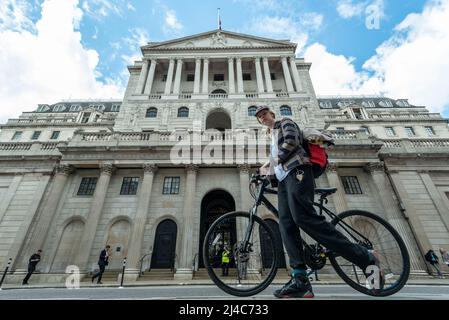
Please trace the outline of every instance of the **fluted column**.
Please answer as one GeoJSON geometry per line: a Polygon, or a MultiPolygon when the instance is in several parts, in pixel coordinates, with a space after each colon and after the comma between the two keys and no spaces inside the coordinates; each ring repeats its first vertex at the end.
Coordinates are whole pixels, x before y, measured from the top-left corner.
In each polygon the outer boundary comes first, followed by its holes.
{"type": "Polygon", "coordinates": [[[287,89],[288,92],[292,92],[294,91],[292,82],[286,57],[282,57],[281,60],[283,71],[287,89]]]}
{"type": "Polygon", "coordinates": [[[209,61],[206,57],[203,61],[203,76],[202,93],[204,94],[208,94],[208,81],[209,65],[209,61]]]}
{"type": "Polygon", "coordinates": [[[348,210],[348,208],[344,194],[344,189],[339,177],[338,172],[338,167],[336,163],[329,163],[326,173],[330,187],[336,187],[338,190],[331,197],[335,207],[336,212],[339,213],[348,210]]]}
{"type": "Polygon", "coordinates": [[[290,63],[291,73],[292,73],[296,89],[296,92],[299,92],[303,90],[301,84],[300,77],[297,68],[295,60],[296,59],[294,56],[289,58],[290,63]]]}
{"type": "Polygon", "coordinates": [[[244,92],[243,85],[243,81],[242,66],[242,62],[240,57],[238,57],[237,59],[236,57],[237,67],[237,77],[238,93],[242,93],[244,92]]]}
{"type": "Polygon", "coordinates": [[[77,256],[75,260],[76,261],[75,265],[79,266],[80,270],[86,269],[89,258],[99,222],[110,181],[114,168],[113,164],[107,163],[102,163],[100,166],[100,176],[98,180],[90,207],[82,237],[77,256]]]}
{"type": "Polygon", "coordinates": [[[256,57],[255,60],[256,77],[258,89],[259,94],[264,92],[264,86],[263,82],[262,73],[260,62],[260,57],[256,57]]]}
{"type": "Polygon", "coordinates": [[[148,60],[144,60],[142,66],[139,78],[136,89],[135,94],[142,94],[143,92],[144,87],[145,83],[145,80],[147,76],[149,62],[148,60]]]}
{"type": "Polygon", "coordinates": [[[151,94],[152,86],[152,85],[154,81],[155,70],[156,68],[157,62],[154,58],[153,60],[152,58],[150,68],[145,86],[144,93],[144,94],[148,95],[151,94]]]}
{"type": "Polygon", "coordinates": [[[165,94],[167,95],[171,93],[171,87],[173,79],[174,65],[175,62],[174,59],[170,59],[169,65],[166,82],[164,95],[165,94]]]}
{"type": "Polygon", "coordinates": [[[153,164],[144,164],[143,166],[144,176],[141,185],[136,215],[133,221],[133,226],[130,243],[128,251],[127,264],[127,278],[135,280],[138,276],[140,265],[141,250],[144,238],[144,232],[148,214],[154,176],[157,170],[157,166],[153,164]]]}
{"type": "Polygon", "coordinates": [[[235,89],[234,72],[234,58],[229,58],[228,61],[228,65],[229,83],[229,92],[230,94],[234,94],[235,93],[235,89]]]}
{"type": "Polygon", "coordinates": [[[264,71],[265,79],[267,90],[268,93],[272,93],[273,91],[271,76],[269,68],[268,59],[267,57],[264,57],[263,60],[264,71]]]}
{"type": "Polygon", "coordinates": [[[199,94],[200,92],[200,74],[201,64],[201,60],[200,58],[196,58],[195,70],[194,83],[194,94],[199,94]]]}
{"type": "Polygon", "coordinates": [[[54,219],[60,201],[63,197],[63,192],[67,181],[69,176],[73,171],[73,167],[69,165],[57,165],[55,169],[55,175],[54,179],[49,196],[44,208],[43,208],[41,217],[37,222],[30,245],[30,250],[34,252],[43,247],[48,236],[48,232],[51,224],[54,219]]]}
{"type": "Polygon", "coordinates": [[[182,73],[182,67],[183,63],[182,59],[178,59],[177,62],[177,68],[176,72],[175,81],[174,85],[173,94],[179,94],[180,90],[181,77],[182,73]]]}
{"type": "Polygon", "coordinates": [[[417,271],[421,271],[426,269],[424,262],[420,256],[418,247],[407,222],[401,212],[397,202],[393,197],[394,191],[385,173],[383,163],[370,163],[365,166],[365,172],[370,173],[374,188],[376,200],[381,206],[382,211],[385,215],[384,218],[398,231],[405,243],[410,256],[411,270],[417,271]]]}
{"type": "Polygon", "coordinates": [[[188,165],[186,168],[186,180],[183,209],[184,207],[183,217],[182,234],[180,238],[180,244],[178,267],[175,277],[177,279],[192,279],[192,264],[194,257],[193,244],[196,243],[193,238],[192,226],[194,225],[194,202],[196,191],[196,178],[199,167],[195,165],[188,165]]]}

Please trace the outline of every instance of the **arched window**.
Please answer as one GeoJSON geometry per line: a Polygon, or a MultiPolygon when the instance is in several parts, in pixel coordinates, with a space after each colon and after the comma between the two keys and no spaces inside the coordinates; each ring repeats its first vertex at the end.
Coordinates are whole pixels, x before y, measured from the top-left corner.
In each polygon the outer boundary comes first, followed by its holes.
{"type": "Polygon", "coordinates": [[[280,107],[280,110],[281,116],[291,116],[292,114],[291,108],[288,106],[284,105],[280,107]]]}
{"type": "Polygon", "coordinates": [[[153,118],[157,117],[157,108],[153,107],[151,107],[146,110],[146,117],[149,118],[153,118]]]}
{"type": "Polygon", "coordinates": [[[189,117],[189,109],[186,107],[180,107],[178,110],[178,117],[189,117]]]}
{"type": "Polygon", "coordinates": [[[256,106],[250,106],[248,109],[248,116],[255,116],[257,108],[256,106]]]}

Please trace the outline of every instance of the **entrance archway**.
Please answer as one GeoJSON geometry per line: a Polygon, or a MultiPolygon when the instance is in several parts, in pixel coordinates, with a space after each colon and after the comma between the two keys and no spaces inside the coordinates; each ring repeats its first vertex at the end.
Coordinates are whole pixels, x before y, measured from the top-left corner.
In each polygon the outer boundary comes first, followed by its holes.
{"type": "Polygon", "coordinates": [[[208,116],[206,120],[206,130],[211,129],[219,130],[219,131],[223,132],[228,129],[231,129],[232,127],[231,119],[227,113],[221,110],[216,110],[211,112],[208,116]]]}
{"type": "MultiPolygon", "coordinates": [[[[206,233],[209,228],[215,220],[224,214],[235,210],[235,202],[233,197],[227,192],[223,190],[215,190],[206,194],[203,198],[201,205],[200,239],[199,244],[200,244],[198,254],[199,261],[198,266],[200,267],[204,267],[202,251],[203,244],[206,233]]],[[[230,243],[235,243],[236,227],[235,225],[229,225],[227,229],[226,228],[221,232],[223,233],[221,238],[230,243]]]]}
{"type": "Polygon", "coordinates": [[[160,269],[164,268],[166,269],[174,267],[174,262],[176,246],[177,226],[175,222],[169,219],[160,222],[157,228],[154,242],[152,258],[151,264],[151,268],[155,269],[159,268],[160,269]]]}

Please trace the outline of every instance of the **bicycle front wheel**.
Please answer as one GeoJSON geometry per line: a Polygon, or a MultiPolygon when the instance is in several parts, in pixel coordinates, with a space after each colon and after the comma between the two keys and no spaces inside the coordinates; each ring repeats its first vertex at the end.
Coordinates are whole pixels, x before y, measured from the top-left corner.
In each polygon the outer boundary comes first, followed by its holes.
{"type": "Polygon", "coordinates": [[[345,282],[358,291],[368,295],[381,297],[391,295],[399,291],[405,284],[408,279],[410,270],[410,264],[409,255],[404,242],[397,231],[386,221],[378,216],[369,212],[358,210],[351,210],[340,213],[332,222],[338,230],[350,240],[371,250],[375,250],[379,253],[380,259],[380,265],[385,277],[385,283],[382,289],[378,289],[374,288],[371,280],[367,278],[362,270],[352,263],[334,253],[329,253],[329,259],[333,267],[338,274],[345,282]]]}
{"type": "Polygon", "coordinates": [[[231,212],[220,217],[210,227],[204,239],[203,252],[203,261],[210,277],[219,288],[228,293],[237,296],[249,296],[257,294],[270,285],[276,275],[278,262],[275,236],[273,231],[261,218],[254,216],[250,217],[249,212],[231,212]],[[247,234],[249,235],[248,241],[244,241],[247,234]]]}

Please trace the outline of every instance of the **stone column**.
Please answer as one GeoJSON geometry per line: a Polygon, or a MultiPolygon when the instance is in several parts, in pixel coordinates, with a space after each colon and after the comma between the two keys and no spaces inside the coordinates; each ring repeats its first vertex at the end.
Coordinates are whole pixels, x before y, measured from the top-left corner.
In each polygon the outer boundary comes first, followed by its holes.
{"type": "Polygon", "coordinates": [[[264,86],[263,82],[262,73],[260,62],[260,57],[256,57],[255,60],[256,77],[257,81],[258,91],[260,93],[264,93],[264,86]]]}
{"type": "Polygon", "coordinates": [[[238,165],[237,167],[239,171],[240,178],[241,198],[241,210],[244,211],[248,211],[250,210],[251,202],[253,199],[250,194],[249,191],[249,183],[250,179],[249,178],[250,167],[247,163],[242,165],[238,165]]]}
{"type": "Polygon", "coordinates": [[[339,213],[348,210],[348,208],[344,194],[344,189],[338,174],[338,167],[336,163],[329,163],[326,173],[330,187],[336,187],[338,190],[331,197],[335,207],[336,212],[339,213]]]}
{"type": "Polygon", "coordinates": [[[63,196],[64,189],[69,176],[73,171],[73,167],[69,165],[57,165],[55,169],[55,175],[49,195],[49,197],[42,211],[41,217],[37,222],[33,236],[30,243],[30,249],[33,253],[39,249],[42,249],[47,239],[51,224],[54,219],[59,204],[63,196]]]}
{"type": "Polygon", "coordinates": [[[75,265],[79,266],[80,270],[86,270],[88,267],[88,262],[99,222],[110,181],[114,168],[113,164],[107,163],[102,163],[100,166],[100,177],[96,186],[88,215],[79,249],[79,251],[75,260],[76,261],[75,265]]]}
{"type": "Polygon", "coordinates": [[[244,92],[243,85],[242,65],[242,62],[240,57],[239,56],[236,60],[237,64],[237,79],[238,93],[242,93],[244,92]]]}
{"type": "Polygon", "coordinates": [[[294,90],[291,78],[287,61],[287,57],[282,57],[281,59],[285,82],[286,82],[287,91],[290,92],[294,92],[294,90]]]}
{"type": "MultiPolygon", "coordinates": [[[[393,187],[396,191],[401,208],[405,217],[409,222],[410,227],[412,231],[420,251],[421,257],[425,257],[424,256],[431,246],[430,240],[428,238],[423,226],[421,222],[414,206],[401,180],[399,172],[395,171],[389,170],[389,173],[393,187]]],[[[429,272],[430,268],[426,263],[426,267],[429,272]]]]}
{"type": "Polygon", "coordinates": [[[192,229],[194,221],[194,202],[196,191],[196,178],[199,167],[195,165],[188,165],[186,168],[187,175],[186,179],[184,199],[184,205],[182,233],[181,237],[179,237],[180,241],[179,259],[178,268],[174,277],[177,279],[183,280],[192,279],[193,272],[192,271],[192,263],[194,258],[193,243],[197,242],[195,240],[194,242],[192,229]]]}
{"type": "Polygon", "coordinates": [[[299,73],[297,69],[296,63],[295,60],[296,59],[294,56],[289,58],[290,63],[291,73],[292,73],[296,89],[296,92],[299,92],[303,90],[301,84],[299,73]]]}
{"type": "Polygon", "coordinates": [[[165,94],[167,95],[171,93],[171,87],[173,79],[174,65],[175,62],[174,59],[170,59],[169,65],[166,82],[164,95],[165,94]]]}
{"type": "Polygon", "coordinates": [[[267,90],[268,93],[272,93],[273,91],[272,83],[271,78],[268,61],[268,57],[264,57],[263,60],[264,71],[265,79],[267,90]]]}
{"type": "Polygon", "coordinates": [[[199,94],[200,92],[200,74],[201,64],[201,60],[200,58],[196,58],[195,70],[194,83],[194,94],[199,94]]]}
{"type": "Polygon", "coordinates": [[[208,94],[208,74],[209,70],[208,65],[209,67],[209,61],[206,57],[203,61],[203,76],[202,93],[204,94],[208,94]]]}
{"type": "Polygon", "coordinates": [[[157,63],[158,62],[154,59],[152,59],[151,62],[150,69],[149,71],[147,80],[145,85],[144,94],[148,95],[151,94],[152,86],[154,80],[155,70],[157,63]]]}
{"type": "Polygon", "coordinates": [[[174,86],[173,93],[175,94],[179,94],[180,90],[180,88],[182,69],[183,61],[180,59],[178,59],[177,62],[177,68],[176,73],[174,86]]]}
{"type": "Polygon", "coordinates": [[[157,170],[157,166],[153,164],[143,164],[144,175],[139,194],[137,211],[134,219],[127,259],[127,269],[124,277],[129,280],[136,280],[139,275],[140,265],[141,250],[144,238],[144,232],[148,214],[154,176],[157,170]]]}
{"type": "Polygon", "coordinates": [[[145,80],[147,76],[149,60],[144,60],[142,66],[141,71],[137,85],[136,89],[135,94],[142,94],[143,92],[144,87],[145,83],[145,80]]]}
{"type": "Polygon", "coordinates": [[[229,58],[228,61],[228,66],[229,84],[229,92],[230,94],[234,94],[235,93],[235,89],[234,70],[234,58],[229,58]]]}
{"type": "Polygon", "coordinates": [[[373,189],[377,201],[381,206],[381,208],[385,216],[383,217],[398,231],[405,243],[410,256],[411,270],[416,271],[421,271],[426,269],[425,263],[420,256],[418,247],[407,222],[405,218],[402,214],[397,202],[393,197],[394,191],[385,173],[383,163],[370,163],[365,166],[365,171],[371,174],[373,189]]]}

